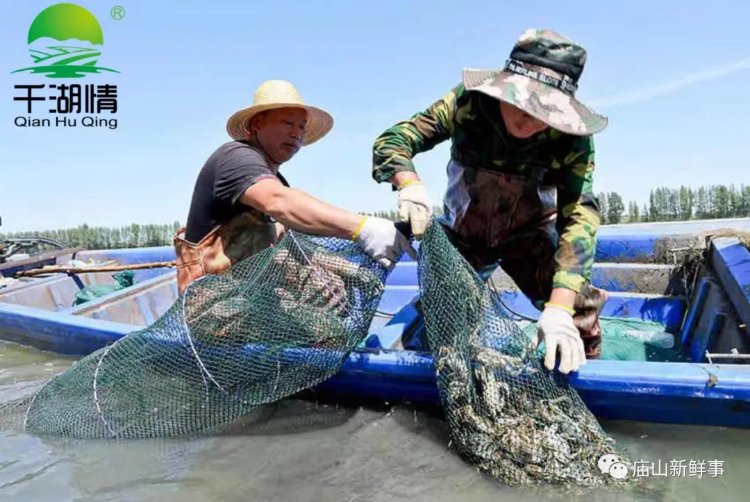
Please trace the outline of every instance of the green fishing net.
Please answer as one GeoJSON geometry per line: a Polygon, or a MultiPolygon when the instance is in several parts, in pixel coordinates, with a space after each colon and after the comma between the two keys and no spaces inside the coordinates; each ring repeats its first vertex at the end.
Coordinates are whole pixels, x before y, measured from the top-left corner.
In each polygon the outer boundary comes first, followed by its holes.
{"type": "MultiPolygon", "coordinates": [[[[670,362],[690,362],[689,356],[681,348],[675,339],[675,335],[665,331],[665,327],[662,323],[637,319],[631,319],[615,317],[599,317],[602,339],[600,360],[670,362]]],[[[536,323],[531,323],[522,328],[530,340],[537,340],[537,328],[536,323]]]]}
{"type": "Polygon", "coordinates": [[[112,275],[114,282],[113,284],[91,285],[83,288],[75,294],[74,306],[80,305],[106,295],[114,291],[117,291],[131,286],[136,282],[134,281],[135,273],[131,270],[126,270],[112,275]]]}
{"type": "Polygon", "coordinates": [[[483,283],[465,259],[456,251],[439,225],[433,224],[429,228],[420,247],[418,270],[426,334],[434,359],[440,396],[453,443],[459,452],[482,470],[506,484],[538,484],[549,483],[594,486],[614,481],[612,477],[603,475],[597,464],[600,457],[611,454],[626,460],[575,391],[558,372],[550,372],[543,367],[536,345],[515,322],[506,317],[497,293],[483,283]]]}
{"type": "MultiPolygon", "coordinates": [[[[350,352],[365,338],[384,289],[387,272],[369,258],[354,243],[289,232],[279,244],[238,263],[224,274],[207,276],[193,282],[170,310],[153,324],[87,356],[45,384],[34,395],[12,403],[17,424],[30,433],[85,438],[136,438],[177,436],[212,432],[264,405],[312,387],[337,373],[350,352]]],[[[537,349],[516,323],[506,317],[493,295],[448,240],[440,225],[432,223],[420,247],[419,276],[427,335],[432,349],[439,388],[453,443],[468,460],[506,484],[551,483],[597,485],[613,480],[599,471],[597,461],[603,454],[620,453],[576,393],[559,374],[543,369],[537,349]]]]}
{"type": "Polygon", "coordinates": [[[348,355],[366,335],[384,288],[386,272],[350,241],[318,238],[291,232],[277,245],[252,256],[221,275],[210,275],[193,282],[167,313],[151,325],[87,356],[45,384],[28,402],[15,403],[15,408],[25,411],[15,417],[27,432],[82,438],[132,438],[163,437],[210,432],[267,403],[273,402],[311,387],[335,374],[348,355]]]}

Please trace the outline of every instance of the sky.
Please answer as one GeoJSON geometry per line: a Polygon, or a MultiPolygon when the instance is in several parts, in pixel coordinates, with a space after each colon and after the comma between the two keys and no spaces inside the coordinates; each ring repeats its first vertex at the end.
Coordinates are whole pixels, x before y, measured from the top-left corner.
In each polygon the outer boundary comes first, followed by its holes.
{"type": "MultiPolygon", "coordinates": [[[[750,97],[750,38],[746,34],[750,2],[734,0],[525,1],[521,2],[396,0],[364,1],[312,1],[82,0],[75,2],[95,14],[105,35],[99,65],[120,71],[67,80],[11,71],[31,65],[27,44],[29,26],[38,13],[56,1],[5,1],[0,27],[5,45],[0,57],[0,233],[65,228],[83,225],[112,227],[133,224],[185,222],[197,173],[211,153],[229,139],[224,128],[230,114],[251,104],[254,88],[266,79],[284,79],[295,83],[306,102],[330,111],[336,121],[332,132],[318,143],[302,149],[281,171],[293,185],[329,202],[357,212],[396,208],[396,195],[370,178],[372,141],[389,126],[429,106],[459,82],[462,68],[496,68],[503,65],[516,39],[528,27],[552,28],[586,47],[589,58],[576,96],[610,118],[609,127],[596,136],[595,192],[616,191],[628,201],[647,202],[650,188],[750,183],[749,139],[750,97]],[[117,128],[24,128],[14,125],[15,117],[27,115],[24,102],[14,101],[17,85],[62,83],[113,84],[118,88],[117,128]],[[124,8],[124,18],[116,20],[110,14],[115,3],[124,8]]],[[[445,143],[415,158],[415,164],[435,204],[441,204],[450,145],[445,143]]],[[[32,116],[50,117],[41,106],[32,116]]]]}

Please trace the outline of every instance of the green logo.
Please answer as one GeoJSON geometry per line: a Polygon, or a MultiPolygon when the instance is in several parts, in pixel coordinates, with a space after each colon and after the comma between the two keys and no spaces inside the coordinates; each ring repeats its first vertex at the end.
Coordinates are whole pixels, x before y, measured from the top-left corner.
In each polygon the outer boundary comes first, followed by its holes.
{"type": "Polygon", "coordinates": [[[68,3],[61,3],[50,6],[39,13],[33,21],[29,30],[28,41],[30,54],[35,66],[18,69],[11,73],[23,72],[40,73],[50,78],[78,78],[103,71],[118,72],[112,69],[96,66],[103,44],[103,35],[101,27],[95,16],[83,7],[68,3]]]}

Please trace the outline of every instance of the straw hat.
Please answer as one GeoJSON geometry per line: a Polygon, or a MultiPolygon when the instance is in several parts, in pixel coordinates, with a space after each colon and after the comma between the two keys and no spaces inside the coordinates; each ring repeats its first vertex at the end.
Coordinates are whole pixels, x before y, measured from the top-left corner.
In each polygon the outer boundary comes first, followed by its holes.
{"type": "Polygon", "coordinates": [[[296,88],[289,82],[281,80],[270,80],[262,83],[256,90],[254,94],[253,105],[234,113],[227,122],[227,132],[235,140],[247,139],[249,131],[248,126],[252,117],[261,112],[274,109],[285,108],[301,108],[307,110],[307,121],[305,133],[302,144],[307,145],[312,144],[327,134],[333,126],[333,119],[330,114],[316,107],[305,104],[296,88]]]}
{"type": "Polygon", "coordinates": [[[586,52],[583,47],[554,31],[541,29],[532,29],[526,31],[517,41],[504,67],[496,70],[480,70],[468,69],[463,71],[463,84],[467,90],[477,91],[520,108],[534,117],[563,132],[575,135],[591,135],[604,129],[607,124],[607,118],[599,114],[575,98],[578,82],[586,62],[586,52]]]}

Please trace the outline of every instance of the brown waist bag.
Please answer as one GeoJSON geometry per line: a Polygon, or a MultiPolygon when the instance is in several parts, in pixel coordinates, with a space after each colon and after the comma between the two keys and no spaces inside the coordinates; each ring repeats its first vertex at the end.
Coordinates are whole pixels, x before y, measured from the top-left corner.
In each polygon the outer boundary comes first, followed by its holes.
{"type": "Polygon", "coordinates": [[[197,243],[185,240],[185,228],[180,228],[173,239],[176,255],[176,263],[178,287],[180,294],[193,281],[207,274],[219,274],[243,259],[278,242],[283,234],[283,227],[274,223],[260,213],[244,212],[223,225],[217,226],[197,243]]]}

